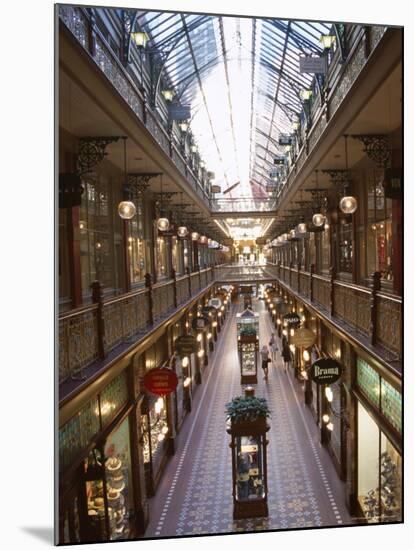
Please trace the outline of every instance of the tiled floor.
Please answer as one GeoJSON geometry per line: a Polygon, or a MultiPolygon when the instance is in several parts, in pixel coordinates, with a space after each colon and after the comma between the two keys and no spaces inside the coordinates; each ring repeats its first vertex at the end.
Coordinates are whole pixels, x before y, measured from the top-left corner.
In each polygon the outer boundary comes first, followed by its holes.
{"type": "MultiPolygon", "coordinates": [[[[353,523],[345,508],[343,486],[339,480],[326,450],[319,444],[317,428],[308,408],[304,404],[302,389],[291,373],[285,374],[280,361],[271,367],[267,384],[263,379],[261,371],[256,389],[256,395],[267,397],[271,411],[268,452],[268,494],[269,518],[233,520],[231,457],[229,445],[230,438],[225,429],[225,404],[234,396],[242,394],[236,344],[235,314],[242,307],[234,305],[221,334],[216,351],[205,373],[205,378],[197,393],[192,413],[186,420],[178,440],[176,453],[168,465],[156,494],[150,502],[150,522],[145,536],[149,537],[215,533],[242,532],[318,526],[331,526],[353,523]]],[[[260,345],[268,344],[271,328],[270,319],[262,301],[253,304],[260,315],[260,345]]]]}

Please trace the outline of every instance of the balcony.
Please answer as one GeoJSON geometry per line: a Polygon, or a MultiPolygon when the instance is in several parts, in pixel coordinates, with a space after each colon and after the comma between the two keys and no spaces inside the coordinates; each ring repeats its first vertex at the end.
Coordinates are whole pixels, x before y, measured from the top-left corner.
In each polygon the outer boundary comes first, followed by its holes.
{"type": "Polygon", "coordinates": [[[208,268],[152,285],[148,275],[145,288],[106,300],[102,299],[102,289],[98,282],[93,285],[93,304],[59,315],[59,380],[62,400],[81,385],[83,380],[90,380],[116,359],[158,327],[181,308],[209,288],[213,280],[213,268],[208,268]]]}

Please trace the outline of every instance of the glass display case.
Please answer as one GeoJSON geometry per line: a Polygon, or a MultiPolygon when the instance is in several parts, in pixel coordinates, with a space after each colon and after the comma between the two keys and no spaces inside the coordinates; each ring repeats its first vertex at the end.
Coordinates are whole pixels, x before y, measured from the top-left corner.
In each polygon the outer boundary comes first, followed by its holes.
{"type": "Polygon", "coordinates": [[[238,347],[241,375],[241,384],[257,384],[257,368],[259,344],[258,337],[254,335],[252,336],[243,336],[241,335],[238,343],[238,347]]]}
{"type": "Polygon", "coordinates": [[[255,335],[259,336],[259,314],[254,312],[250,309],[247,309],[242,312],[237,314],[236,315],[237,336],[255,335]]]}
{"type": "Polygon", "coordinates": [[[263,457],[262,448],[260,444],[260,438],[252,436],[241,436],[235,438],[236,448],[236,500],[241,501],[263,499],[264,495],[264,488],[263,457]]]}
{"type": "MultiPolygon", "coordinates": [[[[266,433],[270,428],[265,417],[259,416],[255,420],[237,419],[228,419],[227,432],[232,436],[230,445],[232,456],[233,498],[233,519],[261,517],[268,517],[267,490],[267,444],[266,433]]],[[[245,392],[246,398],[249,394],[254,398],[254,388],[246,388],[245,392]]],[[[228,406],[233,406],[236,401],[244,398],[235,398],[228,406]]],[[[242,410],[247,406],[250,410],[251,405],[245,405],[243,401],[242,410]]]]}
{"type": "Polygon", "coordinates": [[[148,398],[147,406],[144,408],[141,420],[144,466],[148,496],[152,496],[154,489],[154,479],[161,468],[162,459],[165,453],[165,441],[169,430],[168,426],[167,403],[166,398],[161,396],[157,397],[153,396],[148,398]]]}
{"type": "Polygon", "coordinates": [[[401,456],[395,447],[380,429],[364,407],[358,402],[358,424],[359,428],[358,441],[358,500],[362,511],[368,523],[377,523],[401,521],[401,508],[402,498],[401,494],[402,464],[401,456]]]}
{"type": "Polygon", "coordinates": [[[85,541],[120,540],[130,538],[134,511],[132,484],[129,425],[128,418],[126,418],[119,427],[108,436],[103,449],[96,448],[91,451],[85,462],[85,481],[87,512],[87,520],[85,541]]]}

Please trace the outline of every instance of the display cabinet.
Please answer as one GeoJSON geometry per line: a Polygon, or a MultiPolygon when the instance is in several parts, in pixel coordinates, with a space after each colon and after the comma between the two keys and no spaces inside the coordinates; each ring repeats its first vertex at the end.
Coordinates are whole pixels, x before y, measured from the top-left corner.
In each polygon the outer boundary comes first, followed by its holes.
{"type": "Polygon", "coordinates": [[[238,349],[240,365],[241,379],[241,384],[257,384],[257,369],[259,345],[258,336],[255,335],[247,336],[240,335],[240,339],[238,341],[238,349]]]}
{"type": "MultiPolygon", "coordinates": [[[[267,465],[266,450],[267,444],[266,433],[270,428],[267,423],[266,417],[258,417],[253,420],[242,419],[229,419],[227,430],[231,437],[230,445],[232,456],[233,498],[233,518],[237,519],[268,516],[267,473],[267,465]]],[[[247,399],[246,404],[242,403],[246,398],[236,398],[233,402],[239,400],[243,410],[248,410],[251,403],[254,408],[256,400],[253,395],[251,400],[247,399]]]]}
{"type": "Polygon", "coordinates": [[[242,312],[237,314],[236,315],[237,336],[255,335],[259,336],[259,314],[255,312],[248,308],[242,312]]]}

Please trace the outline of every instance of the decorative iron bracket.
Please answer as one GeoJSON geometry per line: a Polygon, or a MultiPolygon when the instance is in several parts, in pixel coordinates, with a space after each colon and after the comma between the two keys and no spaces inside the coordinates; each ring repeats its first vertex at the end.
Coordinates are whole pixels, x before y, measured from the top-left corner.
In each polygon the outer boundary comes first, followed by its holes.
{"type": "Polygon", "coordinates": [[[351,137],[362,142],[364,146],[363,150],[367,155],[370,160],[374,161],[377,167],[385,169],[390,166],[391,158],[390,152],[389,139],[387,135],[372,134],[370,135],[352,135],[351,137]]]}
{"type": "Polygon", "coordinates": [[[99,137],[88,137],[80,138],[77,163],[77,171],[79,175],[84,175],[93,171],[93,170],[104,158],[107,154],[105,150],[109,144],[116,142],[120,139],[124,138],[124,136],[117,136],[103,137],[97,136],[99,137]]]}
{"type": "Polygon", "coordinates": [[[122,61],[125,67],[129,64],[130,60],[131,34],[135,24],[137,18],[138,12],[137,10],[127,9],[123,9],[122,12],[123,29],[122,46],[122,61]]]}
{"type": "Polygon", "coordinates": [[[350,171],[345,169],[328,169],[324,170],[320,170],[325,174],[328,174],[330,178],[333,185],[343,185],[349,182],[351,178],[350,177],[350,171]]]}
{"type": "Polygon", "coordinates": [[[152,172],[154,173],[128,173],[128,185],[134,189],[137,195],[142,195],[150,185],[150,181],[151,179],[162,175],[162,173],[158,173],[152,172]]]}

